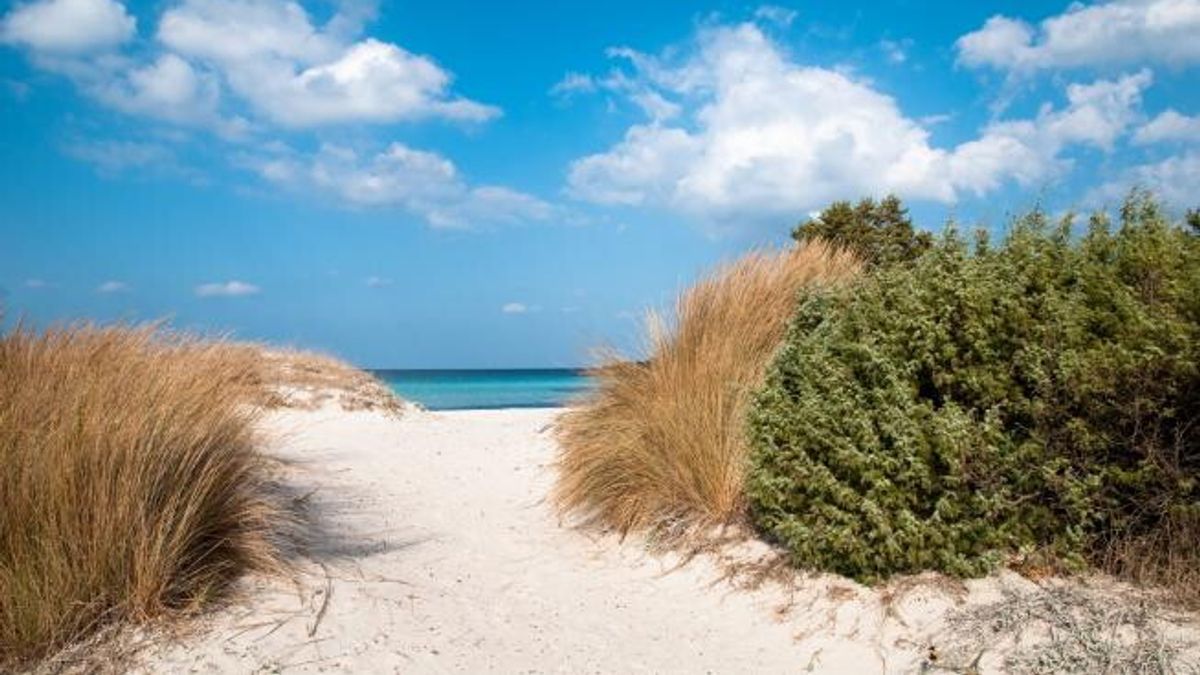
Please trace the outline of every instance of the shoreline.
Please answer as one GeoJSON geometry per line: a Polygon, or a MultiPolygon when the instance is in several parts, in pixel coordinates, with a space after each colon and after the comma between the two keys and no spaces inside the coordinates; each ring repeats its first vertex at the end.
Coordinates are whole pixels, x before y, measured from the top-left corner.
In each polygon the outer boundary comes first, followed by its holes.
{"type": "Polygon", "coordinates": [[[553,411],[564,412],[570,409],[572,405],[560,405],[556,406],[548,405],[514,406],[481,407],[465,408],[449,408],[435,409],[427,408],[418,402],[405,399],[405,403],[417,406],[419,410],[423,412],[440,414],[447,413],[497,412],[516,411],[553,411]]]}

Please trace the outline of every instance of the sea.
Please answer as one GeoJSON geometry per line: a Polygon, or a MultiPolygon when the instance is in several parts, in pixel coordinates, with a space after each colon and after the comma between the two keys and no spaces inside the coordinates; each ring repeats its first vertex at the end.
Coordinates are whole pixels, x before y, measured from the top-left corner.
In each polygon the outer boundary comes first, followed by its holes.
{"type": "Polygon", "coordinates": [[[403,399],[418,403],[430,410],[450,410],[554,407],[564,406],[588,392],[593,385],[593,380],[580,369],[506,369],[484,370],[401,370],[377,369],[371,371],[403,399]]]}

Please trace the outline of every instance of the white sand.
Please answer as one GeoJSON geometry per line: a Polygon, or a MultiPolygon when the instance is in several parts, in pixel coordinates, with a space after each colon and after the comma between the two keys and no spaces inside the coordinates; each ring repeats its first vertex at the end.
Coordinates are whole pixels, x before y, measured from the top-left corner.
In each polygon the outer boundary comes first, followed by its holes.
{"type": "MultiPolygon", "coordinates": [[[[871,591],[836,577],[798,579],[790,591],[776,584],[748,592],[721,580],[721,567],[703,556],[676,570],[674,558],[648,555],[638,541],[590,535],[561,525],[543,500],[553,479],[554,442],[548,431],[556,410],[520,410],[406,414],[402,419],[327,408],[313,412],[283,411],[269,418],[276,454],[298,464],[289,478],[301,492],[316,490],[309,499],[328,529],[298,585],[252,579],[245,601],[213,615],[198,633],[145,654],[145,672],[245,673],[250,672],[759,672],[913,672],[935,644],[945,664],[944,618],[961,600],[946,583],[919,583],[871,591]]],[[[997,600],[1002,589],[1030,590],[1032,584],[1009,573],[968,584],[966,600],[971,605],[997,600]]],[[[1006,647],[989,644],[982,663],[985,670],[997,668],[1006,647]]],[[[1175,630],[1185,637],[1197,635],[1193,624],[1175,630]]]]}

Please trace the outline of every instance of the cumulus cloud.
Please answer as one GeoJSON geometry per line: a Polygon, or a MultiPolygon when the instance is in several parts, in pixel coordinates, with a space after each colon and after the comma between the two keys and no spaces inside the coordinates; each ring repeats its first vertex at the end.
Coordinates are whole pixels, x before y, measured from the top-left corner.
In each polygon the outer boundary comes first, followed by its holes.
{"type": "Polygon", "coordinates": [[[372,288],[383,288],[393,286],[393,279],[377,276],[371,276],[366,278],[364,282],[367,287],[372,288]]]}
{"type": "Polygon", "coordinates": [[[97,286],[96,292],[102,294],[110,294],[126,292],[132,289],[127,283],[115,280],[110,280],[104,282],[97,286]]]}
{"type": "Polygon", "coordinates": [[[335,59],[340,49],[338,41],[320,31],[311,21],[305,9],[296,2],[273,0],[255,2],[243,0],[184,0],[171,7],[163,14],[158,26],[157,37],[163,44],[179,53],[223,63],[275,59],[287,62],[312,63],[335,59]]]}
{"type": "Polygon", "coordinates": [[[456,228],[549,219],[555,211],[551,205],[535,197],[503,187],[494,185],[470,186],[451,161],[436,153],[414,149],[401,143],[393,143],[381,152],[365,155],[350,148],[327,144],[311,155],[289,152],[244,158],[245,164],[269,181],[289,188],[328,194],[345,203],[365,207],[398,207],[417,215],[435,227],[456,228]]]}
{"type": "Polygon", "coordinates": [[[1168,109],[1160,114],[1137,131],[1134,137],[1135,142],[1142,144],[1147,144],[1172,141],[1200,143],[1200,116],[1186,116],[1172,109],[1168,109]]]}
{"type": "Polygon", "coordinates": [[[334,25],[316,26],[298,3],[273,0],[250,2],[243,0],[186,0],[165,12],[158,28],[158,39],[177,54],[207,63],[220,70],[233,90],[265,118],[291,128],[349,122],[390,122],[434,117],[467,121],[484,121],[500,114],[497,108],[449,94],[451,75],[426,56],[414,54],[399,46],[371,38],[349,43],[334,25]]]}
{"type": "Polygon", "coordinates": [[[226,134],[238,135],[245,131],[246,122],[237,118],[223,119],[219,110],[221,99],[219,78],[216,73],[194,65],[175,54],[167,53],[144,65],[138,65],[92,78],[84,86],[95,98],[115,109],[128,114],[149,117],[182,124],[196,124],[211,127],[226,134]]]}
{"type": "Polygon", "coordinates": [[[1200,63],[1200,0],[1119,0],[1111,2],[1092,4],[1073,3],[1064,13],[1047,18],[1035,26],[1023,20],[999,15],[993,16],[979,29],[963,36],[956,43],[959,63],[974,67],[986,66],[1013,71],[1031,71],[1050,68],[1157,63],[1179,66],[1200,63]]]}
{"type": "Polygon", "coordinates": [[[0,21],[0,42],[23,46],[37,51],[56,54],[76,54],[114,48],[130,39],[136,33],[136,19],[126,12],[124,5],[114,0],[36,0],[25,4],[19,4],[0,21]]]}
{"type": "Polygon", "coordinates": [[[649,121],[629,127],[622,139],[608,150],[578,159],[569,168],[568,189],[577,198],[604,204],[665,207],[721,223],[803,212],[834,199],[893,191],[908,197],[953,202],[964,193],[984,194],[1011,180],[1024,185],[1051,179],[1070,164],[1060,154],[1071,145],[1090,145],[1107,151],[1138,117],[1142,91],[1152,82],[1149,71],[1067,87],[1065,108],[1044,105],[1033,119],[995,121],[982,129],[979,137],[951,148],[933,147],[926,127],[904,115],[891,97],[842,72],[797,63],[754,24],[703,28],[694,47],[681,57],[647,55],[627,50],[613,52],[633,65],[633,74],[624,76],[626,92],[651,91],[681,112],[675,120],[646,111],[649,121]]]}
{"type": "Polygon", "coordinates": [[[201,298],[218,297],[237,297],[258,294],[262,290],[257,286],[246,282],[235,280],[223,282],[215,282],[198,285],[194,290],[196,296],[201,298]]]}
{"type": "Polygon", "coordinates": [[[1133,166],[1123,171],[1120,177],[1104,184],[1090,192],[1085,201],[1092,203],[1118,203],[1134,186],[1149,189],[1166,202],[1181,207],[1190,207],[1196,204],[1196,186],[1200,184],[1200,150],[1190,150],[1183,153],[1169,157],[1160,161],[1133,166]]]}
{"type": "Polygon", "coordinates": [[[536,306],[529,306],[523,303],[517,302],[510,302],[503,305],[501,308],[502,313],[509,314],[525,314],[539,311],[540,308],[536,306]]]}
{"type": "MultiPolygon", "coordinates": [[[[281,144],[269,139],[277,132],[339,124],[386,123],[434,118],[477,123],[501,115],[500,109],[457,95],[451,89],[453,76],[430,57],[360,33],[375,11],[372,0],[343,0],[329,19],[318,23],[300,3],[289,0],[172,0],[162,13],[151,45],[124,53],[114,50],[135,35],[135,23],[118,0],[38,0],[11,10],[0,23],[0,40],[25,47],[36,66],[68,77],[84,94],[114,110],[175,125],[207,129],[237,146],[232,155],[273,183],[326,193],[352,205],[403,207],[436,226],[458,227],[480,222],[501,223],[548,218],[552,209],[545,201],[502,186],[467,184],[452,163],[436,154],[395,144],[383,152],[363,155],[330,145],[306,157],[294,152],[253,151],[281,144]],[[102,47],[111,49],[99,55],[88,52],[102,47]]],[[[106,173],[153,166],[170,166],[178,175],[194,175],[176,165],[174,153],[162,143],[91,140],[68,143],[64,151],[106,173]]]]}
{"type": "Polygon", "coordinates": [[[38,0],[10,11],[0,24],[0,40],[27,48],[39,66],[67,76],[94,99],[125,113],[212,128],[226,136],[243,136],[251,126],[244,116],[291,128],[360,122],[383,123],[431,118],[476,122],[497,117],[499,109],[451,93],[452,75],[431,59],[388,42],[358,36],[365,14],[359,3],[348,2],[323,25],[316,24],[301,4],[287,0],[181,0],[165,9],[155,31],[159,49],[145,58],[113,53],[102,59],[89,58],[85,52],[118,47],[135,35],[135,22],[118,0],[38,0]]]}

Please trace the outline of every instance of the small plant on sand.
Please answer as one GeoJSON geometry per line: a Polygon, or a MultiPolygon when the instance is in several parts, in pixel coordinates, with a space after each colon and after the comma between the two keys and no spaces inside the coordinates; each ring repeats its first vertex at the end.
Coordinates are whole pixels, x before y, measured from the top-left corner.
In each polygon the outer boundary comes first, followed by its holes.
{"type": "Polygon", "coordinates": [[[270,493],[263,459],[256,450],[255,361],[247,351],[146,328],[74,326],[37,334],[19,327],[0,337],[0,566],[0,670],[27,665],[110,626],[184,616],[218,599],[237,576],[249,570],[282,570],[280,526],[287,522],[270,493]]]}
{"type": "Polygon", "coordinates": [[[599,387],[590,400],[564,417],[557,430],[561,442],[560,473],[553,497],[560,510],[622,531],[645,527],[675,529],[681,525],[726,522],[742,513],[746,445],[744,417],[749,394],[760,384],[766,367],[781,342],[797,294],[803,289],[843,282],[856,274],[859,264],[849,253],[835,252],[819,243],[786,252],[751,254],[704,279],[680,295],[671,324],[652,314],[648,320],[648,355],[642,362],[613,358],[595,371],[599,387]]]}
{"type": "Polygon", "coordinates": [[[1083,238],[1072,238],[1070,218],[1052,226],[1040,212],[1021,218],[998,247],[981,238],[973,250],[952,231],[911,264],[883,267],[857,284],[804,295],[786,341],[750,414],[753,445],[748,491],[756,523],[800,564],[867,580],[930,569],[963,575],[982,573],[1007,556],[1019,554],[1070,565],[1094,564],[1131,577],[1181,583],[1181,590],[1200,597],[1200,383],[1200,236],[1168,221],[1151,198],[1137,193],[1125,204],[1118,229],[1097,214],[1083,238]]]}

